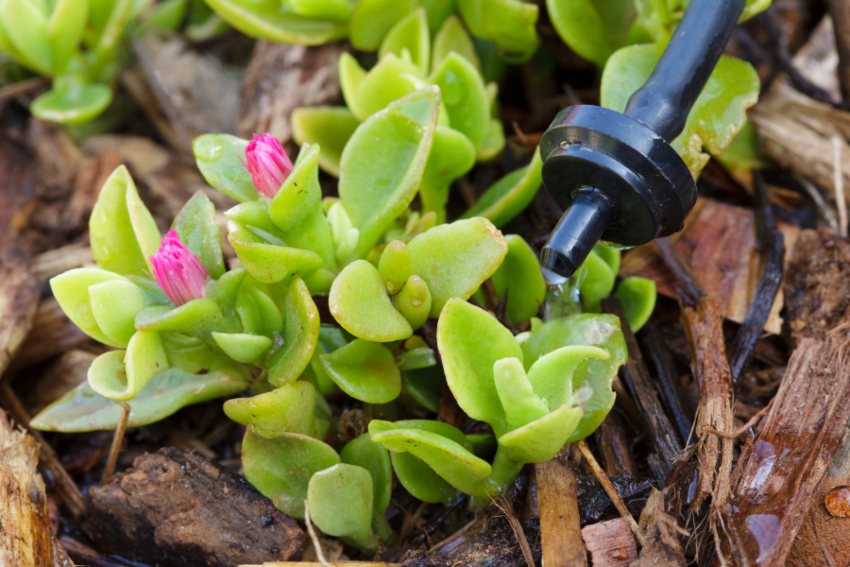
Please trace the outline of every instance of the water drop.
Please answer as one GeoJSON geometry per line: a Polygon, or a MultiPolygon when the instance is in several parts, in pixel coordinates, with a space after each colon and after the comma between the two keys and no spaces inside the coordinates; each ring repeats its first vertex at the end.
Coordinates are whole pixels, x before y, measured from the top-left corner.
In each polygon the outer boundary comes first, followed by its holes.
{"type": "Polygon", "coordinates": [[[551,320],[581,313],[581,301],[579,289],[581,283],[578,276],[574,275],[569,278],[564,278],[553,274],[544,268],[544,273],[548,283],[548,287],[544,303],[544,320],[551,320]]]}
{"type": "Polygon", "coordinates": [[[196,141],[193,148],[195,154],[198,160],[209,162],[215,161],[221,158],[224,150],[224,145],[218,136],[204,136],[196,141]]]}

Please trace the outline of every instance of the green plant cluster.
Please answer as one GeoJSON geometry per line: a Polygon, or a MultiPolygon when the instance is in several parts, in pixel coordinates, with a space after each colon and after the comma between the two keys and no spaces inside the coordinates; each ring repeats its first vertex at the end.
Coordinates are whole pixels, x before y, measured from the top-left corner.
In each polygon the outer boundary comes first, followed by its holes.
{"type": "MultiPolygon", "coordinates": [[[[205,281],[204,292],[177,306],[150,273],[163,240],[125,167],[118,168],[103,186],[90,221],[91,245],[98,267],[74,269],[50,280],[61,309],[87,334],[114,349],[96,358],[84,383],[36,416],[32,425],[45,430],[80,431],[114,428],[121,416],[119,401],[128,403],[130,427],[157,421],[192,403],[223,396],[225,414],[246,426],[242,458],[245,477],[287,514],[302,519],[306,501],[313,522],[326,533],[367,551],[394,537],[385,519],[394,474],[413,496],[427,502],[450,502],[462,491],[482,503],[506,488],[525,463],[548,461],[566,444],[591,434],[613,405],[612,380],[627,354],[617,318],[590,313],[544,321],[538,319],[546,288],[535,253],[518,235],[504,236],[487,218],[474,216],[440,224],[435,214],[415,211],[440,128],[440,88],[426,85],[365,118],[351,136],[340,157],[338,197],[324,199],[319,185],[320,147],[305,144],[280,188],[270,198],[256,189],[245,163],[247,141],[223,134],[207,134],[194,141],[197,165],[210,185],[239,202],[226,212],[228,237],[239,263],[226,270],[212,203],[202,192],[195,195],[175,219],[172,230],[197,260],[205,281]],[[396,421],[371,420],[367,432],[345,444],[337,442],[335,409],[326,399],[343,395],[362,404],[367,415],[398,416],[396,421]],[[490,426],[473,435],[433,418],[446,387],[469,417],[490,426]],[[437,352],[424,339],[423,326],[436,319],[437,352]],[[504,321],[467,299],[487,306],[504,302],[504,321]],[[331,315],[322,320],[315,298],[325,298],[331,315]],[[506,325],[529,328],[517,336],[506,325]]],[[[581,287],[589,310],[613,290],[620,253],[600,246],[582,270],[581,287]]],[[[655,287],[644,279],[638,287],[625,280],[617,291],[635,325],[641,325],[654,305],[655,287]]]]}

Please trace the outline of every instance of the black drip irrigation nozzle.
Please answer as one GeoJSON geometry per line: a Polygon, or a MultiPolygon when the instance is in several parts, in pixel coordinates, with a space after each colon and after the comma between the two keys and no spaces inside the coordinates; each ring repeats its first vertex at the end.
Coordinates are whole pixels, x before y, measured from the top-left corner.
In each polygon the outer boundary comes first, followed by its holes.
{"type": "Polygon", "coordinates": [[[669,143],[683,130],[689,112],[717,63],[745,5],[745,0],[692,0],[667,47],[646,83],[630,97],[624,113],[591,105],[576,105],[561,110],[542,137],[540,150],[543,160],[542,179],[547,191],[565,212],[542,251],[541,262],[550,285],[561,283],[576,271],[597,241],[603,240],[624,246],[634,246],[677,232],[696,201],[696,184],[686,164],[669,143]]]}

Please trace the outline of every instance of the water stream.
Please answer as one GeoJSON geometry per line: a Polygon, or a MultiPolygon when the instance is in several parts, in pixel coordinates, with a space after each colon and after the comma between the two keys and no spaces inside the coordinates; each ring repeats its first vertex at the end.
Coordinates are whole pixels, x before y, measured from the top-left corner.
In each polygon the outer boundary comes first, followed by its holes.
{"type": "Polygon", "coordinates": [[[569,278],[564,278],[554,274],[544,268],[544,274],[546,278],[548,288],[544,301],[544,320],[551,320],[581,313],[581,302],[579,288],[581,282],[580,277],[581,270],[569,278]]]}

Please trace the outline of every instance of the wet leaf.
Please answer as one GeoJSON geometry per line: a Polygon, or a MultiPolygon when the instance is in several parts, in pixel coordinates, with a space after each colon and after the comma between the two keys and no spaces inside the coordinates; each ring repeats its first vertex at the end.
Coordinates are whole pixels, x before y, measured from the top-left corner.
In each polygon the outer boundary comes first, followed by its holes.
{"type": "Polygon", "coordinates": [[[228,134],[205,134],[194,139],[192,146],[194,155],[199,170],[206,181],[215,189],[239,202],[255,201],[259,195],[244,164],[247,141],[228,134]]]}
{"type": "Polygon", "coordinates": [[[358,260],[346,266],[333,282],[328,300],[331,313],[337,321],[344,329],[357,337],[371,341],[386,342],[407,338],[412,334],[413,330],[410,324],[394,306],[375,267],[365,260],[358,260]]]}
{"type": "Polygon", "coordinates": [[[483,144],[489,127],[490,113],[488,98],[481,75],[472,63],[457,53],[449,53],[435,70],[431,77],[431,81],[440,87],[442,101],[447,111],[451,127],[461,132],[479,149],[483,144]]]}
{"type": "MultiPolygon", "coordinates": [[[[130,408],[128,427],[136,427],[146,425],[159,421],[171,415],[183,407],[221,397],[231,396],[248,388],[248,382],[240,374],[223,370],[216,370],[200,374],[194,374],[175,368],[171,368],[154,377],[140,393],[127,402],[130,408]]],[[[89,383],[85,382],[54,402],[32,419],[30,426],[40,430],[70,433],[103,430],[114,430],[120,421],[123,411],[121,405],[94,392],[89,383]]]]}
{"type": "Polygon", "coordinates": [[[151,271],[150,257],[156,253],[160,243],[161,237],[152,216],[141,200],[126,166],[119,166],[110,176],[104,184],[92,211],[89,224],[91,246],[94,257],[101,268],[123,274],[145,275],[151,271]]]}
{"type": "Polygon", "coordinates": [[[378,404],[387,403],[398,397],[401,392],[401,376],[391,352],[382,344],[361,339],[357,339],[333,352],[319,355],[323,367],[328,376],[348,395],[363,402],[378,404]]]}
{"type": "Polygon", "coordinates": [[[423,89],[390,105],[384,110],[372,116],[358,128],[343,152],[339,188],[341,202],[360,234],[357,251],[360,256],[365,256],[396,218],[404,212],[415,197],[433,139],[439,101],[438,92],[434,89],[423,89]]]}
{"type": "Polygon", "coordinates": [[[508,249],[503,236],[486,218],[473,218],[435,227],[416,237],[407,244],[407,249],[413,261],[414,272],[426,282],[432,296],[431,316],[436,317],[449,299],[453,297],[468,298],[498,269],[508,249]]]}
{"type": "Polygon", "coordinates": [[[271,500],[277,508],[293,518],[304,519],[304,502],[307,498],[308,484],[311,478],[315,473],[339,463],[339,457],[333,448],[321,441],[305,435],[287,433],[272,439],[267,439],[257,434],[252,428],[248,428],[243,439],[242,450],[242,464],[245,477],[258,491],[271,500]]]}
{"type": "MultiPolygon", "coordinates": [[[[746,123],[746,110],[756,102],[760,86],[757,74],[749,63],[729,56],[722,56],[690,113],[683,132],[673,141],[673,146],[682,156],[695,178],[708,161],[710,155],[720,155],[746,123]]],[[[601,88],[601,105],[620,111],[624,110],[628,99],[648,78],[658,59],[660,52],[655,45],[635,45],[620,49],[612,55],[603,73],[601,88]]]]}
{"type": "Polygon", "coordinates": [[[375,551],[378,543],[372,529],[373,486],[369,471],[362,467],[345,463],[339,463],[316,473],[310,478],[307,494],[311,520],[327,535],[339,537],[366,552],[375,551]]]}

